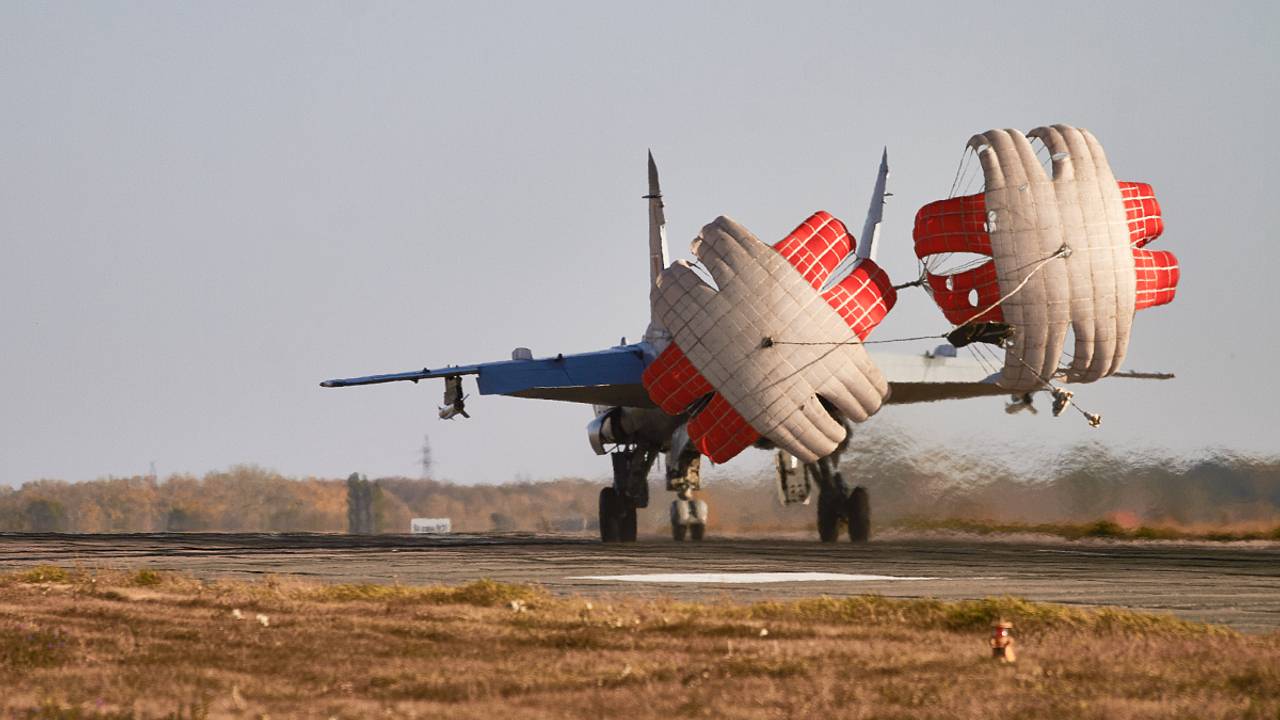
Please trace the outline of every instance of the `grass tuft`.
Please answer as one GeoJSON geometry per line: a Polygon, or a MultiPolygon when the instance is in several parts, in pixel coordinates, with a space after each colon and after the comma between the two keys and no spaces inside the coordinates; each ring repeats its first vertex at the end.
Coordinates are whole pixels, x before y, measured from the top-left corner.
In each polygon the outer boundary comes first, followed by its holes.
{"type": "Polygon", "coordinates": [[[132,575],[130,579],[130,584],[137,587],[153,587],[161,584],[164,580],[164,575],[160,572],[149,569],[141,569],[132,575]]]}
{"type": "Polygon", "coordinates": [[[503,583],[487,579],[481,579],[458,586],[439,586],[417,587],[397,585],[362,584],[343,584],[304,589],[299,599],[321,602],[363,602],[372,601],[438,604],[442,605],[455,604],[471,605],[481,607],[494,607],[517,601],[527,603],[545,599],[548,595],[543,589],[530,585],[503,583]]]}
{"type": "Polygon", "coordinates": [[[914,628],[969,632],[985,630],[994,622],[1001,619],[1013,622],[1021,634],[1036,634],[1054,630],[1084,630],[1096,632],[1122,632],[1170,635],[1235,635],[1229,628],[1184,620],[1171,615],[1144,613],[1117,608],[1086,609],[1046,603],[1037,603],[1014,597],[1001,597],[946,602],[934,599],[897,599],[871,595],[839,598],[825,597],[786,602],[764,602],[749,606],[749,616],[763,620],[790,620],[808,622],[839,622],[851,624],[904,625],[914,628]]]}
{"type": "Polygon", "coordinates": [[[1085,525],[1083,529],[1083,536],[1088,537],[1121,538],[1130,535],[1126,530],[1114,521],[1104,519],[1085,525]]]}
{"type": "Polygon", "coordinates": [[[64,568],[52,565],[40,565],[25,571],[16,573],[14,577],[17,581],[32,584],[55,583],[67,583],[71,581],[71,574],[64,568]]]}
{"type": "Polygon", "coordinates": [[[1163,526],[1144,526],[1128,529],[1113,521],[1105,519],[1087,523],[1041,523],[1037,524],[953,518],[944,519],[908,518],[893,523],[892,527],[916,531],[943,531],[969,533],[981,535],[1025,534],[1048,535],[1073,540],[1088,538],[1231,542],[1267,540],[1280,540],[1280,525],[1271,530],[1205,530],[1199,531],[1163,526]]]}

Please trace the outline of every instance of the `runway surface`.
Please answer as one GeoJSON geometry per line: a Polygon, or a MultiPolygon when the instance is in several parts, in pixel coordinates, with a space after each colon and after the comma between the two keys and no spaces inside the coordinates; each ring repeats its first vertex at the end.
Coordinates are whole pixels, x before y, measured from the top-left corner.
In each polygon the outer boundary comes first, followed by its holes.
{"type": "Polygon", "coordinates": [[[251,578],[275,573],[331,582],[460,583],[479,578],[539,583],[556,593],[593,595],[611,593],[748,601],[821,595],[881,594],[886,596],[954,599],[1004,595],[1068,604],[1109,605],[1173,613],[1191,619],[1227,624],[1246,632],[1280,631],[1280,544],[1214,544],[1031,540],[979,540],[921,537],[878,540],[866,545],[823,545],[813,541],[718,539],[684,544],[655,540],[629,545],[603,545],[589,538],[532,535],[360,536],[293,534],[30,535],[0,533],[0,573],[40,564],[102,568],[152,568],[185,571],[201,577],[251,578]]]}

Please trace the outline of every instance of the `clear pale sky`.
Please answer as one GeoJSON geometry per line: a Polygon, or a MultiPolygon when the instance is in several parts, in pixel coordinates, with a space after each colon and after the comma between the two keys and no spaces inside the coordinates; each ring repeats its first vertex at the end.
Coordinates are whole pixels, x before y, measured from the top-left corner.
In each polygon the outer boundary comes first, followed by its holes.
{"type": "MultiPolygon", "coordinates": [[[[1006,416],[999,398],[885,409],[871,421],[921,439],[1015,455],[1030,446],[1054,454],[1093,437],[1121,448],[1161,447],[1192,455],[1211,448],[1280,454],[1280,397],[1273,380],[1280,339],[1273,274],[1280,260],[1274,129],[1280,117],[1280,14],[1275,3],[884,3],[864,9],[849,3],[321,3],[3,2],[0,16],[0,483],[142,474],[153,460],[162,474],[256,463],[290,474],[417,474],[418,446],[429,433],[439,476],[466,483],[607,474],[609,463],[587,447],[587,406],[474,395],[470,420],[438,421],[441,382],[325,391],[322,378],[502,359],[520,344],[540,355],[590,350],[639,337],[647,320],[645,150],[652,148],[662,171],[672,249],[680,257],[702,224],[727,213],[767,240],[779,238],[815,209],[827,209],[860,228],[881,147],[887,144],[893,171],[879,257],[897,283],[915,277],[909,226],[920,205],[946,195],[967,137],[985,129],[1065,122],[1090,128],[1105,145],[1118,178],[1152,182],[1165,211],[1167,232],[1152,248],[1175,251],[1184,273],[1175,304],[1139,313],[1127,364],[1131,369],[1176,371],[1176,382],[1107,381],[1079,388],[1077,400],[1106,419],[1092,431],[1076,416],[1006,416]]],[[[945,320],[924,293],[912,289],[876,333],[886,337],[944,331],[945,320]]],[[[768,456],[751,450],[724,470],[759,468],[768,456]]]]}

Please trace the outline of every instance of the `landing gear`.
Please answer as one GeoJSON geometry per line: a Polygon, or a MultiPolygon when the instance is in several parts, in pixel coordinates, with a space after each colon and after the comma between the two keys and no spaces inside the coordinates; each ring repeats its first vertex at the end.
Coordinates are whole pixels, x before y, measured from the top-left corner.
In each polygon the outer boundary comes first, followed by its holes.
{"type": "Polygon", "coordinates": [[[627,542],[635,542],[637,534],[637,517],[636,508],[628,504],[622,496],[612,487],[606,487],[601,490],[599,498],[599,512],[601,539],[604,543],[627,542]]]}
{"type": "Polygon", "coordinates": [[[817,522],[820,541],[826,543],[836,542],[839,537],[839,524],[842,514],[842,498],[833,492],[821,492],[818,499],[817,510],[817,522]]]}
{"type": "Polygon", "coordinates": [[[673,539],[677,542],[683,542],[687,533],[692,541],[701,541],[705,534],[708,510],[706,502],[699,500],[692,499],[691,493],[686,491],[681,493],[672,503],[670,516],[673,539]]]}
{"type": "Polygon", "coordinates": [[[673,541],[683,542],[687,534],[692,541],[700,541],[704,539],[708,518],[708,507],[705,501],[694,499],[694,492],[700,489],[700,454],[696,447],[690,442],[685,425],[681,425],[673,434],[670,449],[667,454],[667,489],[677,493],[676,499],[672,501],[670,516],[673,541]]]}
{"type": "Polygon", "coordinates": [[[599,522],[602,541],[606,543],[623,542],[635,542],[637,538],[637,509],[647,507],[649,498],[647,475],[657,455],[657,451],[632,447],[612,453],[614,476],[613,486],[601,489],[599,500],[599,522]]]}
{"type": "Polygon", "coordinates": [[[869,541],[870,527],[870,509],[869,494],[863,486],[857,486],[853,490],[846,502],[846,516],[848,524],[848,532],[851,543],[865,543],[869,541]]]}
{"type": "MultiPolygon", "coordinates": [[[[820,540],[825,543],[838,541],[842,522],[847,526],[850,541],[856,543],[868,543],[870,532],[870,511],[869,494],[863,486],[857,486],[849,491],[842,475],[834,470],[833,458],[822,458],[817,462],[804,465],[804,483],[800,486],[786,468],[790,465],[780,456],[780,480],[783,484],[783,497],[785,502],[790,488],[801,486],[807,489],[811,481],[818,486],[817,527],[820,540]]],[[[805,492],[804,503],[809,500],[805,492]]]]}

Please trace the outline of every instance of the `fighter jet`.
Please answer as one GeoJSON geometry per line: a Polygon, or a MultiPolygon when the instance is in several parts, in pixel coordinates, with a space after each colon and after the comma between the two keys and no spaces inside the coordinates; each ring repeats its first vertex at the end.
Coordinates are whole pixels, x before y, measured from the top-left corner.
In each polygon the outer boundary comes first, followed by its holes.
{"type": "MultiPolygon", "coordinates": [[[[527,348],[516,348],[508,360],[413,370],[405,372],[325,380],[320,386],[334,388],[442,378],[446,380],[441,418],[467,417],[462,377],[475,376],[479,394],[554,400],[592,405],[595,416],[586,426],[588,444],[597,455],[610,455],[614,482],[600,491],[599,505],[601,539],[606,542],[629,542],[637,539],[636,510],[649,506],[650,496],[649,474],[659,456],[665,456],[665,489],[675,494],[670,511],[672,539],[701,541],[705,536],[709,508],[697,495],[703,484],[699,473],[702,455],[689,436],[687,424],[696,407],[674,416],[657,407],[642,382],[642,374],[671,340],[671,335],[658,318],[653,315],[641,341],[586,353],[563,353],[535,359],[527,348]]],[[[868,492],[839,470],[840,456],[847,446],[847,438],[832,453],[806,464],[784,450],[777,450],[777,474],[780,502],[809,504],[816,489],[819,533],[822,541],[837,541],[842,523],[854,542],[866,541],[871,530],[868,492]]],[[[945,345],[921,355],[872,353],[891,388],[888,405],[1009,394],[997,385],[990,365],[958,356],[953,346],[945,345]]],[[[887,150],[882,156],[870,203],[856,251],[831,273],[827,287],[847,275],[859,262],[876,256],[889,173],[887,150]]],[[[663,200],[657,167],[651,152],[648,157],[648,260],[650,283],[657,283],[664,269],[670,265],[663,200]]],[[[756,445],[767,448],[771,445],[764,438],[756,445]]],[[[848,429],[848,420],[836,417],[848,429]]]]}

